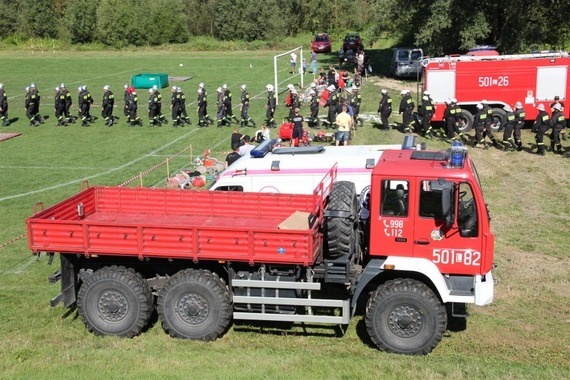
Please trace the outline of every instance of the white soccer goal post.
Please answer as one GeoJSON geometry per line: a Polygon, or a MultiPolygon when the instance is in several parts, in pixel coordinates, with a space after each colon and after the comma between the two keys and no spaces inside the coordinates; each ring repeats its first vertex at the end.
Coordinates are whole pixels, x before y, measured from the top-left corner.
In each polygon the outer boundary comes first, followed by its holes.
{"type": "Polygon", "coordinates": [[[283,53],[274,56],[274,89],[277,96],[277,103],[279,103],[279,85],[283,85],[285,82],[289,82],[293,80],[296,80],[299,87],[304,89],[303,73],[304,75],[303,60],[303,47],[299,45],[299,47],[283,53]],[[296,65],[297,71],[293,74],[291,74],[291,54],[294,53],[297,55],[296,65]],[[284,74],[290,75],[284,79],[279,80],[280,73],[282,79],[284,74]],[[278,58],[287,56],[286,60],[278,58]]]}

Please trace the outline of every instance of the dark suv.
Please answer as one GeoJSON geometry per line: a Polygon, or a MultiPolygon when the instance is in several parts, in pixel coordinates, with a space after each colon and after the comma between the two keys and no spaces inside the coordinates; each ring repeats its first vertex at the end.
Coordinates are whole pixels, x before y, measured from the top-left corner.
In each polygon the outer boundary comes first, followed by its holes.
{"type": "Polygon", "coordinates": [[[343,41],[343,51],[347,51],[349,48],[355,52],[359,50],[362,50],[364,47],[362,43],[362,39],[359,34],[360,33],[356,33],[352,32],[347,34],[343,41]]]}

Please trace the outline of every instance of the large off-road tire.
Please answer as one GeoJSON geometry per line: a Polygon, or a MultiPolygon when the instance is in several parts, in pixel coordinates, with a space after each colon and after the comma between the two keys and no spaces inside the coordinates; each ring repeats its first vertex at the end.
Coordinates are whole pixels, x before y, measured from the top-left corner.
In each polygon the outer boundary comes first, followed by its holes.
{"type": "Polygon", "coordinates": [[[153,310],[153,298],[147,283],[140,274],[124,267],[112,266],[97,270],[83,282],[78,293],[77,300],[78,313],[90,332],[99,335],[111,335],[125,337],[132,337],[138,335],[147,324],[153,310]]]}
{"type": "Polygon", "coordinates": [[[418,281],[410,279],[396,279],[387,282],[379,287],[371,296],[367,304],[365,320],[369,335],[378,348],[384,351],[402,354],[415,355],[422,355],[431,352],[441,340],[447,325],[447,314],[444,306],[428,286],[418,281]]]}
{"type": "Polygon", "coordinates": [[[177,273],[169,279],[165,285],[159,292],[157,301],[159,317],[162,323],[164,330],[174,337],[197,340],[212,341],[223,335],[229,325],[232,314],[232,307],[228,288],[222,279],[216,274],[206,270],[187,269],[177,273]]]}
{"type": "Polygon", "coordinates": [[[326,210],[348,212],[352,215],[349,217],[327,217],[325,228],[325,236],[327,247],[327,258],[333,259],[350,253],[355,243],[355,227],[358,215],[358,204],[355,187],[354,183],[346,181],[339,181],[334,183],[329,197],[329,203],[326,210]]]}
{"type": "Polygon", "coordinates": [[[469,111],[464,109],[462,109],[460,114],[458,118],[459,119],[458,130],[463,133],[469,132],[473,127],[474,122],[474,118],[473,114],[469,111]]]}
{"type": "MultiPolygon", "coordinates": [[[[499,132],[500,128],[501,125],[506,115],[506,111],[504,109],[498,108],[492,108],[492,123],[490,128],[494,133],[499,132]]],[[[499,138],[500,141],[503,138],[499,138]]]]}

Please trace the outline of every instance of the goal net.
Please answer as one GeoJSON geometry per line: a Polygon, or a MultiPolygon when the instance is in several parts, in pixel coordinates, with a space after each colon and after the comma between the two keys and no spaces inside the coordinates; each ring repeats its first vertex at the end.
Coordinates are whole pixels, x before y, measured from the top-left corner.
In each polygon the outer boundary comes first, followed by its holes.
{"type": "Polygon", "coordinates": [[[300,88],[304,88],[303,75],[303,50],[302,45],[292,50],[273,56],[274,64],[274,84],[275,94],[277,94],[277,103],[279,103],[279,95],[285,91],[288,84],[296,85],[300,88]],[[294,71],[292,61],[296,58],[296,63],[294,69],[294,71]]]}

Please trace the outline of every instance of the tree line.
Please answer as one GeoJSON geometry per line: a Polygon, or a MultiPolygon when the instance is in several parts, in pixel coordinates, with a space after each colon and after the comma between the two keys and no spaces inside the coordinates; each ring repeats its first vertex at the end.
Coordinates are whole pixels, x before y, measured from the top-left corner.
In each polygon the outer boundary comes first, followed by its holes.
{"type": "Polygon", "coordinates": [[[112,47],[145,46],[187,42],[191,36],[208,36],[223,40],[274,41],[285,36],[324,31],[331,33],[349,30],[364,32],[368,37],[397,36],[401,44],[421,46],[431,55],[460,52],[478,44],[494,44],[504,53],[518,53],[536,49],[560,49],[566,46],[570,38],[570,8],[567,0],[447,0],[416,1],[412,0],[159,0],[0,0],[0,39],[15,37],[25,40],[31,38],[52,38],[76,44],[97,43],[112,47]]]}

